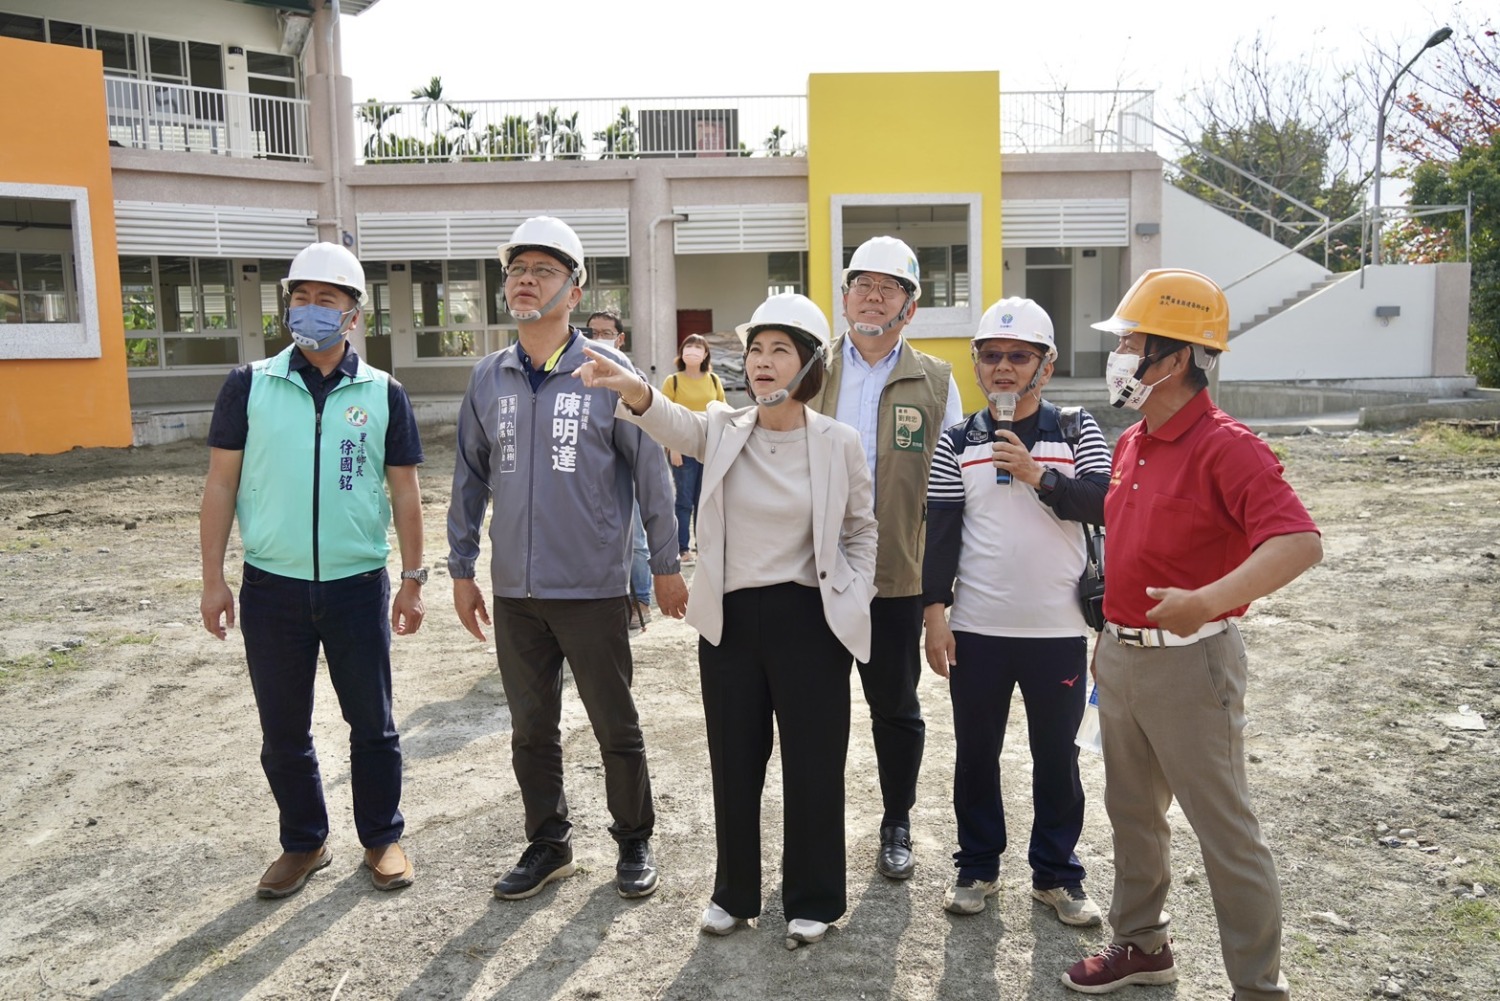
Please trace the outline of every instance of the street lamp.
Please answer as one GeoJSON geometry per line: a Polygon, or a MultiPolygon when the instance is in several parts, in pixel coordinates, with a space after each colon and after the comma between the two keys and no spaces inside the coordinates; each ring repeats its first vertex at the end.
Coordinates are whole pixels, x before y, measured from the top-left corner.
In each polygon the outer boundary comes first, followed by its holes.
{"type": "Polygon", "coordinates": [[[1393,102],[1398,82],[1411,68],[1423,52],[1444,42],[1454,33],[1451,28],[1446,26],[1434,32],[1419,51],[1395,74],[1378,107],[1374,179],[1373,214],[1373,264],[1380,265],[1382,256],[1381,239],[1382,218],[1381,199],[1381,158],[1384,141],[1386,119],[1389,107],[1393,102]]]}

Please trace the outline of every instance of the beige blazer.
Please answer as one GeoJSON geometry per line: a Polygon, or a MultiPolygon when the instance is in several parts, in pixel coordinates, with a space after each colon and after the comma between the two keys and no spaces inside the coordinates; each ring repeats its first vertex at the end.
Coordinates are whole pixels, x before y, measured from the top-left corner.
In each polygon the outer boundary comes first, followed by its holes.
{"type": "MultiPolygon", "coordinates": [[[[812,530],[815,560],[825,617],[833,633],[860,663],[869,660],[877,537],[872,484],[858,431],[807,408],[807,440],[812,479],[812,530]]],[[[699,556],[684,620],[712,644],[718,646],[723,632],[723,591],[725,575],[725,534],[724,478],[757,422],[757,406],[735,409],[714,401],[703,414],[686,409],[653,390],[651,406],[639,418],[621,404],[615,416],[635,423],[665,447],[702,460],[704,467],[697,523],[699,556]]],[[[802,406],[791,400],[785,406],[802,406]]]]}

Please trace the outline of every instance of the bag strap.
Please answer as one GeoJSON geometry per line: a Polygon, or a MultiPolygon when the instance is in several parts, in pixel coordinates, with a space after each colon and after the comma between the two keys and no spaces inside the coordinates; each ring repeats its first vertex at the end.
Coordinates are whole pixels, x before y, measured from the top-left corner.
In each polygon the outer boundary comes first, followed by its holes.
{"type": "MultiPolygon", "coordinates": [[[[1075,457],[1081,440],[1083,407],[1073,406],[1058,408],[1059,428],[1075,457]]],[[[1102,527],[1084,523],[1086,544],[1090,564],[1098,563],[1094,543],[1094,534],[1102,532],[1102,527]]]]}

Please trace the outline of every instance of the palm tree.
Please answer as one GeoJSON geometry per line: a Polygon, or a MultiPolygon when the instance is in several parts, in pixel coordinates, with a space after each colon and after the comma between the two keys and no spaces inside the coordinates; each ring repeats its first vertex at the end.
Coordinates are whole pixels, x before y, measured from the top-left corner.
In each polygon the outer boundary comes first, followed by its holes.
{"type": "Polygon", "coordinates": [[[635,158],[639,156],[639,149],[637,129],[628,106],[621,106],[618,118],[600,131],[593,134],[593,139],[604,143],[600,158],[635,158]]]}
{"type": "Polygon", "coordinates": [[[473,120],[477,112],[451,106],[447,108],[452,116],[448,128],[458,130],[457,135],[451,146],[453,153],[460,158],[466,158],[478,151],[478,137],[473,134],[473,120]]]}
{"type": "Polygon", "coordinates": [[[584,146],[584,139],[577,125],[580,112],[575,111],[568,117],[558,119],[558,131],[555,135],[554,146],[555,158],[562,160],[582,159],[584,146]]]}
{"type": "MultiPolygon", "coordinates": [[[[422,124],[425,130],[428,124],[430,112],[442,104],[443,86],[440,76],[433,76],[426,87],[420,87],[412,89],[412,98],[428,102],[422,109],[422,124]]],[[[428,149],[428,160],[447,158],[446,151],[448,144],[441,131],[434,131],[432,144],[428,149]]]]}
{"type": "Polygon", "coordinates": [[[389,119],[399,114],[400,108],[382,104],[373,98],[356,108],[358,117],[370,125],[374,133],[367,141],[364,148],[364,155],[367,162],[378,162],[387,155],[387,145],[383,133],[383,127],[389,119]]]}
{"type": "Polygon", "coordinates": [[[784,153],[782,149],[782,142],[788,131],[778,124],[772,128],[765,142],[767,156],[775,156],[792,155],[789,151],[784,153]]]}
{"type": "Polygon", "coordinates": [[[413,99],[429,102],[422,112],[422,123],[425,129],[428,122],[429,112],[442,101],[443,86],[440,76],[433,76],[427,86],[414,88],[411,93],[413,99]]]}
{"type": "Polygon", "coordinates": [[[483,139],[483,146],[489,154],[502,161],[529,160],[535,151],[534,138],[526,119],[518,115],[507,115],[498,126],[493,123],[487,126],[483,139]]]}
{"type": "Polygon", "coordinates": [[[553,106],[546,112],[537,112],[531,128],[535,148],[540,159],[578,159],[582,157],[583,138],[577,127],[579,113],[575,111],[571,116],[563,117],[557,107],[553,106]]]}

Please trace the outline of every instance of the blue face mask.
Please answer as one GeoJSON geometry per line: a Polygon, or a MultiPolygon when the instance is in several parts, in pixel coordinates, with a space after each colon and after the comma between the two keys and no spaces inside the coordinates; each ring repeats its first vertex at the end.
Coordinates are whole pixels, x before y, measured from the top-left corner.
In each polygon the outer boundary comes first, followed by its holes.
{"type": "Polygon", "coordinates": [[[354,311],[342,312],[334,308],[316,305],[291,306],[287,311],[284,322],[294,342],[304,349],[318,351],[328,350],[340,342],[346,328],[346,320],[354,311]]]}

